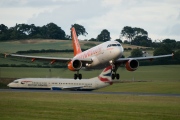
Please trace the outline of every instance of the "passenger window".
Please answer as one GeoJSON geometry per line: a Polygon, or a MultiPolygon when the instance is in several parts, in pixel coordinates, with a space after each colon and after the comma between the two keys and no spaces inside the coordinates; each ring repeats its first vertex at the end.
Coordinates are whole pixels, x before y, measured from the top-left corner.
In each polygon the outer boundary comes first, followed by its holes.
{"type": "Polygon", "coordinates": [[[117,44],[117,46],[122,46],[119,44],[117,44]]]}
{"type": "Polygon", "coordinates": [[[111,44],[110,44],[106,47],[111,47],[111,44]]]}

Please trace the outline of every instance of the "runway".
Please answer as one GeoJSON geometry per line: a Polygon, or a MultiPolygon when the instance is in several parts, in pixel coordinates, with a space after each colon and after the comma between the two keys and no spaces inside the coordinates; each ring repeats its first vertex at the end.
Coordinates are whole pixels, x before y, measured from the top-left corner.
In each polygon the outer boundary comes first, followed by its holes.
{"type": "Polygon", "coordinates": [[[50,90],[36,90],[20,89],[0,89],[0,92],[41,92],[54,93],[73,94],[105,94],[120,95],[128,95],[143,96],[160,96],[175,97],[180,97],[180,94],[171,94],[155,93],[148,93],[132,92],[107,92],[91,91],[64,91],[52,90],[54,91],[50,90]]]}

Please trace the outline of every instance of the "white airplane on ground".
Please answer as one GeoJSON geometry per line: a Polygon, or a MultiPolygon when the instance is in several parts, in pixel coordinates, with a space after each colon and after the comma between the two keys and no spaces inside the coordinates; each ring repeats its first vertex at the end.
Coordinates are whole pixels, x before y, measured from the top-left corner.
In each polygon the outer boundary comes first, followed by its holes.
{"type": "Polygon", "coordinates": [[[117,73],[116,72],[118,68],[121,64],[125,64],[127,70],[130,71],[134,71],[138,68],[139,64],[138,60],[152,60],[157,58],[168,57],[173,56],[173,54],[164,55],[145,57],[125,58],[121,58],[124,50],[122,46],[119,42],[115,41],[108,41],[91,48],[83,52],[81,50],[80,46],[76,33],[75,28],[72,27],[71,30],[72,34],[72,38],[74,53],[74,57],[72,58],[66,58],[52,57],[32,56],[24,55],[10,54],[11,56],[27,58],[31,58],[31,60],[32,62],[39,59],[43,60],[47,60],[51,61],[50,63],[52,64],[56,62],[64,62],[68,64],[68,69],[72,71],[77,71],[77,74],[74,74],[74,79],[78,79],[76,78],[82,79],[82,74],[78,73],[81,68],[89,69],[100,68],[104,68],[110,65],[112,66],[112,69],[113,73],[111,77],[113,78],[111,79],[119,79],[119,74],[117,73]]]}
{"type": "Polygon", "coordinates": [[[105,68],[99,76],[94,78],[88,79],[84,79],[77,81],[73,80],[75,79],[71,79],[53,78],[24,78],[15,80],[7,85],[13,89],[40,89],[57,90],[72,90],[89,91],[105,87],[113,84],[111,76],[112,72],[112,66],[108,66],[110,67],[105,68]]]}

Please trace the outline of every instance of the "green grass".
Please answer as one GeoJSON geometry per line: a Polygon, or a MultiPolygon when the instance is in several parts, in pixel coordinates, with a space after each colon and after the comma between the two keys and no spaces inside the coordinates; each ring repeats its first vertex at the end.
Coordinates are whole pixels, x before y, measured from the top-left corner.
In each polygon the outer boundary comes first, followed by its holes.
{"type": "MultiPolygon", "coordinates": [[[[72,119],[85,120],[83,119],[90,120],[94,119],[99,120],[103,119],[106,120],[145,120],[180,120],[180,97],[139,96],[131,95],[89,94],[69,94],[54,92],[0,92],[0,120],[16,120],[14,119],[22,120],[26,119],[27,120],[42,120],[57,119],[70,120],[72,119]]],[[[118,70],[121,76],[120,83],[114,84],[108,87],[101,89],[96,91],[121,92],[134,92],[153,93],[157,93],[180,94],[180,75],[179,73],[180,69],[180,65],[166,65],[164,66],[148,66],[142,67],[140,66],[138,70],[134,72],[130,72],[125,69],[120,67],[118,70]],[[135,82],[137,81],[146,81],[144,82],[135,82]]],[[[51,68],[51,73],[49,72],[49,68],[20,68],[0,67],[0,87],[3,87],[13,79],[27,77],[50,77],[72,78],[74,73],[67,69],[59,69],[51,68]],[[3,82],[4,78],[12,78],[4,80],[3,82]]],[[[0,53],[10,53],[18,51],[28,50],[33,49],[37,50],[46,49],[71,49],[72,47],[71,41],[61,41],[41,42],[41,40],[35,41],[28,43],[19,41],[9,42],[1,42],[0,47],[0,53]]],[[[23,60],[19,61],[12,59],[8,59],[0,58],[0,64],[37,64],[29,62],[23,60]]],[[[99,75],[102,70],[85,71],[81,70],[80,72],[83,74],[83,78],[89,78],[94,77],[99,75]]],[[[55,53],[50,54],[33,54],[36,55],[42,55],[64,57],[73,56],[72,52],[70,55],[66,53],[61,54],[55,53]]],[[[124,53],[126,57],[130,55],[130,50],[124,53]]],[[[81,44],[82,48],[85,42],[84,40],[81,44]]],[[[131,47],[129,46],[123,45],[123,47],[131,47]]],[[[138,46],[132,46],[136,48],[138,46]]],[[[88,46],[84,46],[85,48],[88,46]]]]}
{"type": "MultiPolygon", "coordinates": [[[[45,50],[50,49],[60,50],[73,49],[72,46],[72,41],[70,40],[57,40],[41,39],[36,39],[32,40],[24,40],[16,41],[4,42],[0,42],[0,53],[14,53],[18,51],[36,50],[40,50],[45,49],[45,50]]],[[[96,44],[97,45],[103,42],[96,42],[80,41],[80,45],[82,49],[87,49],[90,47],[85,45],[85,44],[90,43],[96,44]]],[[[146,48],[146,47],[131,45],[126,44],[122,44],[124,48],[130,48],[134,49],[135,48],[146,48]]]]}
{"type": "Polygon", "coordinates": [[[42,93],[34,92],[0,92],[0,108],[1,106],[0,115],[0,120],[16,120],[14,119],[22,120],[26,119],[27,120],[47,120],[52,119],[73,120],[71,119],[78,120],[95,120],[93,119],[100,120],[104,119],[107,120],[165,120],[180,120],[180,97],[169,97],[147,96],[140,96],[118,95],[113,95],[105,94],[107,95],[93,94],[71,94],[57,93],[40,92],[42,93]]]}
{"type": "MultiPolygon", "coordinates": [[[[120,73],[121,77],[119,81],[122,83],[115,83],[111,86],[109,86],[105,88],[97,90],[98,91],[102,91],[123,92],[134,92],[155,93],[159,93],[180,94],[180,76],[179,72],[180,68],[180,65],[166,65],[162,66],[144,66],[140,67],[137,71],[133,72],[129,72],[124,68],[119,68],[118,72],[120,73]],[[142,82],[137,82],[140,81],[142,82]]],[[[51,68],[51,72],[49,72],[49,68],[19,68],[1,67],[0,70],[0,78],[20,78],[35,77],[33,78],[39,77],[44,78],[48,77],[52,77],[57,78],[57,77],[64,78],[73,78],[73,74],[76,72],[70,72],[67,68],[61,69],[59,69],[51,68]]],[[[83,78],[91,78],[97,76],[101,73],[102,70],[85,71],[81,70],[80,72],[83,74],[83,78]]]]}
{"type": "MultiPolygon", "coordinates": [[[[180,65],[161,65],[163,66],[157,65],[159,66],[140,66],[137,71],[131,72],[126,70],[125,67],[121,67],[118,69],[118,73],[120,73],[121,79],[119,80],[124,81],[133,81],[133,79],[136,81],[170,81],[168,82],[176,81],[180,81],[180,75],[179,73],[180,69],[180,65]]],[[[45,77],[49,76],[50,72],[49,71],[50,68],[18,68],[12,67],[14,68],[8,67],[1,67],[0,69],[1,73],[1,77],[8,78],[12,78],[31,77],[45,77]]],[[[70,71],[66,68],[62,69],[56,68],[51,68],[51,75],[52,77],[56,77],[71,78],[75,72],[70,71]]],[[[91,78],[97,76],[101,73],[102,70],[98,70],[86,71],[82,70],[80,71],[83,75],[83,78],[91,78]]]]}
{"type": "Polygon", "coordinates": [[[153,81],[155,82],[139,82],[123,83],[119,83],[115,84],[115,82],[113,85],[97,90],[98,91],[105,91],[109,92],[107,91],[114,92],[127,92],[144,93],[156,93],[173,94],[180,94],[180,82],[157,82],[153,81]]]}

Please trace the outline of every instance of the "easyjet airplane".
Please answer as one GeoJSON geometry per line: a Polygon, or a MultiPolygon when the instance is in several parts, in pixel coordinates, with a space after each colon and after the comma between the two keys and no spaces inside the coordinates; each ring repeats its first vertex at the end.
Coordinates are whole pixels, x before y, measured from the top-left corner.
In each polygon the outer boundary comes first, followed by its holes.
{"type": "Polygon", "coordinates": [[[71,28],[72,36],[72,40],[74,51],[74,57],[72,58],[67,58],[51,57],[31,56],[25,55],[9,54],[12,56],[27,58],[31,58],[31,60],[32,62],[36,60],[42,59],[43,60],[49,60],[51,64],[55,63],[56,62],[66,62],[69,70],[78,72],[76,73],[78,74],[74,74],[74,79],[78,79],[76,78],[82,79],[82,74],[79,73],[79,70],[81,70],[81,68],[91,69],[100,68],[104,68],[110,65],[112,66],[112,72],[113,70],[112,79],[119,79],[119,74],[117,73],[116,72],[118,68],[121,64],[125,64],[126,69],[129,71],[136,71],[139,65],[139,60],[152,60],[157,58],[168,57],[173,56],[173,54],[164,55],[145,57],[125,58],[121,58],[124,50],[122,46],[119,42],[115,41],[108,41],[91,48],[83,52],[82,53],[81,48],[77,37],[76,32],[74,27],[71,28]]]}
{"type": "Polygon", "coordinates": [[[13,89],[39,89],[56,90],[75,90],[88,91],[97,89],[105,87],[113,84],[111,76],[112,73],[111,68],[112,70],[112,66],[109,66],[105,68],[99,76],[94,78],[88,79],[83,79],[78,81],[74,81],[74,79],[70,79],[54,78],[23,78],[15,80],[12,82],[8,84],[8,88],[9,87],[13,89]]]}

